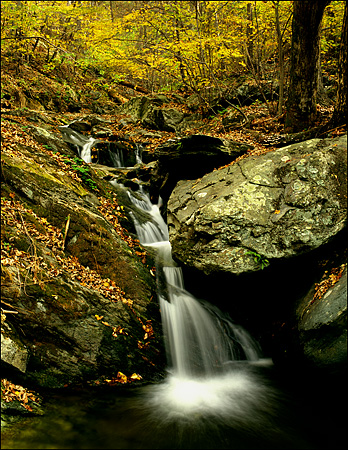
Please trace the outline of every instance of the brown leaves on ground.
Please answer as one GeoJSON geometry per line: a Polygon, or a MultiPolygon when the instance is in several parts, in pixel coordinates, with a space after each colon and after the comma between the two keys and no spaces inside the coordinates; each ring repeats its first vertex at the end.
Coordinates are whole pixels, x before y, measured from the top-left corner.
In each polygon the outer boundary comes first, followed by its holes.
{"type": "Polygon", "coordinates": [[[67,157],[57,152],[50,150],[33,139],[31,135],[26,130],[31,123],[24,117],[16,117],[16,121],[20,121],[20,123],[11,123],[7,120],[2,121],[1,127],[2,141],[2,150],[7,156],[20,158],[22,162],[34,160],[40,158],[40,153],[43,153],[52,158],[52,163],[55,163],[59,168],[61,170],[68,174],[71,178],[80,183],[82,183],[82,179],[77,174],[65,161],[67,157]],[[22,152],[18,146],[18,144],[24,145],[32,150],[30,158],[22,152]]]}
{"type": "Polygon", "coordinates": [[[104,279],[94,270],[88,268],[81,265],[76,257],[69,256],[65,256],[61,250],[63,249],[63,236],[60,230],[47,222],[47,219],[37,216],[32,210],[27,208],[20,202],[3,198],[1,200],[1,221],[3,226],[10,226],[14,235],[9,239],[11,242],[1,241],[1,261],[3,267],[9,266],[18,268],[32,274],[32,279],[34,284],[39,284],[43,289],[45,284],[51,279],[68,272],[70,278],[77,281],[83,286],[98,291],[105,297],[113,301],[121,301],[128,304],[130,300],[125,298],[124,292],[118,287],[114,281],[108,278],[104,279]],[[31,241],[31,253],[19,250],[11,243],[16,237],[23,236],[24,233],[31,241]],[[39,242],[52,250],[52,256],[54,256],[55,262],[46,262],[42,256],[38,256],[36,249],[39,242]],[[35,219],[42,227],[42,231],[38,230],[33,223],[25,220],[29,216],[35,219]]]}
{"type": "Polygon", "coordinates": [[[323,278],[320,282],[315,284],[315,294],[314,292],[312,303],[317,300],[321,299],[329,289],[337,283],[341,277],[345,268],[348,265],[345,263],[338,267],[332,269],[329,274],[329,271],[325,271],[323,278]]]}
{"type": "MultiPolygon", "coordinates": [[[[154,338],[154,331],[152,325],[151,320],[147,320],[145,325],[141,318],[137,316],[133,308],[133,302],[129,299],[128,304],[130,309],[134,314],[142,326],[143,331],[145,331],[143,341],[138,340],[138,349],[148,348],[150,344],[150,340],[154,338]]],[[[112,328],[112,336],[116,338],[121,335],[125,336],[129,336],[129,333],[125,329],[125,328],[119,325],[115,326],[111,325],[111,324],[104,320],[104,316],[96,314],[95,318],[99,321],[105,326],[112,328]]]]}
{"type": "Polygon", "coordinates": [[[118,371],[116,376],[115,377],[107,378],[103,378],[89,382],[88,384],[95,386],[101,385],[105,385],[112,386],[119,384],[128,384],[133,382],[142,380],[142,376],[136,373],[131,374],[133,375],[128,376],[123,373],[119,371],[118,371]]]}
{"type": "Polygon", "coordinates": [[[119,218],[124,216],[123,210],[123,206],[120,206],[117,201],[116,194],[113,194],[112,199],[101,197],[97,198],[100,202],[100,206],[98,206],[98,209],[105,218],[111,223],[118,234],[129,246],[131,248],[139,246],[139,240],[132,237],[126,231],[119,222],[119,218]]]}
{"type": "Polygon", "coordinates": [[[39,397],[34,392],[27,389],[20,385],[13,384],[13,383],[6,379],[1,379],[1,397],[3,401],[7,403],[17,401],[28,411],[33,411],[33,408],[29,404],[29,400],[37,404],[40,402],[39,397]]]}
{"type": "Polygon", "coordinates": [[[119,205],[117,201],[117,196],[113,192],[111,200],[110,198],[98,197],[100,204],[98,207],[98,209],[101,213],[113,226],[115,230],[122,240],[126,242],[130,248],[134,251],[134,253],[141,261],[145,265],[147,261],[146,256],[147,258],[148,253],[140,244],[139,240],[129,235],[126,229],[120,224],[119,219],[120,218],[125,216],[123,212],[124,207],[119,205]]]}

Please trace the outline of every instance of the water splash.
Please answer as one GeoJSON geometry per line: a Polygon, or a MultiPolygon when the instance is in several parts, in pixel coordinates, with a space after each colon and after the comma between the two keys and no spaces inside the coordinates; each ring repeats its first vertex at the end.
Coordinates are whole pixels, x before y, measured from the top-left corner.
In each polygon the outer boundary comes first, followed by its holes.
{"type": "Polygon", "coordinates": [[[143,246],[150,247],[156,251],[156,268],[158,292],[169,374],[165,381],[155,386],[149,386],[144,400],[149,418],[160,427],[177,427],[183,433],[190,432],[186,425],[195,422],[194,428],[202,426],[201,418],[211,417],[217,426],[228,427],[234,421],[239,424],[252,421],[257,415],[257,410],[264,411],[266,407],[267,387],[256,379],[251,369],[254,363],[259,365],[261,353],[259,346],[244,328],[234,323],[229,316],[210,303],[196,298],[185,289],[182,270],[173,259],[167,226],[160,213],[161,201],[160,197],[157,204],[153,204],[141,186],[137,192],[127,191],[129,198],[134,206],[132,215],[138,238],[143,246]]]}
{"type": "Polygon", "coordinates": [[[91,163],[92,161],[91,150],[98,140],[91,137],[87,137],[70,128],[69,129],[69,125],[64,125],[58,127],[62,135],[64,141],[75,145],[78,151],[79,157],[87,163],[91,163]]]}

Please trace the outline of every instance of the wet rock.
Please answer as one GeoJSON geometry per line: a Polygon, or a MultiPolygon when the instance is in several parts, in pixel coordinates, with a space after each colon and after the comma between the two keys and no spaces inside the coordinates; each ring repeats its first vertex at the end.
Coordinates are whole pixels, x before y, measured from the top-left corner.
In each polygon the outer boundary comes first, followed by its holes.
{"type": "Polygon", "coordinates": [[[168,204],[168,219],[170,238],[175,258],[184,263],[209,273],[219,271],[236,273],[256,271],[262,268],[260,261],[292,257],[312,250],[326,243],[345,227],[347,218],[346,191],[347,170],[346,162],[347,136],[325,140],[315,139],[292,145],[258,157],[250,157],[232,165],[210,173],[197,180],[184,180],[179,182],[170,197],[168,204]]]}
{"type": "Polygon", "coordinates": [[[321,296],[315,296],[318,284],[314,284],[306,296],[302,299],[297,308],[297,327],[299,335],[299,344],[304,356],[308,363],[316,367],[327,368],[338,370],[346,366],[347,362],[347,268],[345,267],[341,278],[321,296]]]}

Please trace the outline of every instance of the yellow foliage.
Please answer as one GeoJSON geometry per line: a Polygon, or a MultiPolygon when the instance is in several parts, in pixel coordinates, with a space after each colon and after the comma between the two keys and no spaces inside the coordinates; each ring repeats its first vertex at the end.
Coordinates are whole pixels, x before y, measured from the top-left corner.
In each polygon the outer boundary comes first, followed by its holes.
{"type": "MultiPolygon", "coordinates": [[[[244,70],[246,59],[245,43],[252,42],[260,62],[270,61],[277,53],[277,44],[274,8],[276,2],[252,2],[200,1],[198,8],[196,2],[183,1],[179,2],[117,2],[117,17],[111,17],[110,2],[93,2],[83,1],[74,6],[70,3],[62,1],[52,2],[25,2],[8,1],[1,2],[2,22],[2,34],[4,50],[14,54],[28,55],[33,51],[35,40],[29,37],[41,37],[48,51],[57,52],[56,58],[63,56],[75,61],[82,67],[93,66],[112,74],[154,84],[153,88],[174,83],[188,86],[192,89],[199,91],[231,77],[235,69],[244,70]],[[253,7],[253,18],[248,17],[248,5],[253,7]],[[18,40],[19,34],[26,38],[18,40]]],[[[344,6],[344,1],[333,1],[327,8],[323,21],[322,46],[324,56],[337,51],[344,6]]],[[[280,1],[278,5],[283,44],[290,44],[292,2],[280,1]]],[[[48,52],[45,70],[51,72],[57,65],[48,52]]]]}

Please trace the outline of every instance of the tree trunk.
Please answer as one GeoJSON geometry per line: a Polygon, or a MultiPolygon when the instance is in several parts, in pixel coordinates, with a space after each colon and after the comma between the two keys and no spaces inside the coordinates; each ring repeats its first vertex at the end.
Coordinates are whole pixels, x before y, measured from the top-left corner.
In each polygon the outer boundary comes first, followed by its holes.
{"type": "Polygon", "coordinates": [[[109,1],[110,11],[111,21],[114,22],[116,18],[116,10],[117,6],[115,1],[111,1],[111,0],[109,1]]]}
{"type": "Polygon", "coordinates": [[[253,36],[253,15],[252,4],[249,2],[247,5],[247,20],[246,25],[247,53],[246,57],[247,61],[247,65],[250,70],[254,64],[253,62],[254,60],[253,36]]]}
{"type": "Polygon", "coordinates": [[[338,80],[338,85],[336,103],[332,120],[332,126],[347,125],[347,36],[348,32],[347,19],[347,4],[346,2],[345,7],[341,38],[339,59],[338,80]]]}
{"type": "Polygon", "coordinates": [[[283,113],[284,91],[284,57],[283,48],[282,35],[280,27],[279,10],[279,1],[275,1],[274,4],[275,11],[276,27],[278,46],[279,71],[279,92],[278,111],[279,116],[283,113]]]}
{"type": "Polygon", "coordinates": [[[145,94],[149,94],[149,91],[146,89],[140,86],[136,85],[133,83],[128,82],[124,81],[120,80],[122,81],[118,81],[117,84],[130,88],[134,90],[145,94]]]}
{"type": "Polygon", "coordinates": [[[288,132],[294,132],[302,130],[311,126],[315,122],[317,111],[317,91],[318,67],[320,43],[319,39],[321,22],[325,8],[331,1],[306,1],[294,1],[293,6],[292,37],[291,61],[289,91],[287,106],[287,112],[285,122],[285,130],[288,132]]]}

